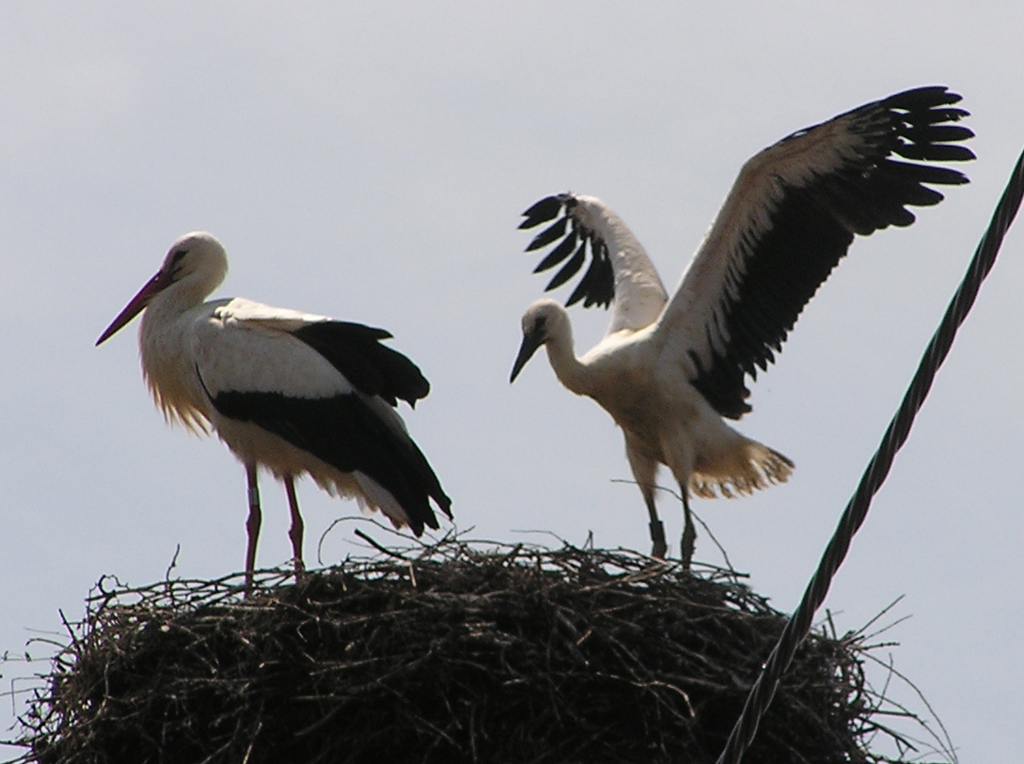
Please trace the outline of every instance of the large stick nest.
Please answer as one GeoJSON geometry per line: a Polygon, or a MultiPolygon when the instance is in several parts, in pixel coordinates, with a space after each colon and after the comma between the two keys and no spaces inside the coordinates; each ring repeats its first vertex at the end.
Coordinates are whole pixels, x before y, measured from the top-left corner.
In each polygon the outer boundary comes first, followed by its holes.
{"type": "MultiPolygon", "coordinates": [[[[102,580],[24,718],[25,760],[44,764],[182,762],[446,762],[589,762],[714,762],[754,681],[786,620],[730,574],[709,568],[696,575],[633,553],[563,548],[555,551],[523,546],[478,548],[451,541],[423,549],[356,560],[312,574],[295,586],[279,570],[261,573],[250,598],[242,598],[239,576],[212,582],[169,580],[139,590],[102,580]]],[[[879,762],[866,748],[877,706],[866,688],[858,637],[814,633],[799,651],[744,762],[879,762]]]]}

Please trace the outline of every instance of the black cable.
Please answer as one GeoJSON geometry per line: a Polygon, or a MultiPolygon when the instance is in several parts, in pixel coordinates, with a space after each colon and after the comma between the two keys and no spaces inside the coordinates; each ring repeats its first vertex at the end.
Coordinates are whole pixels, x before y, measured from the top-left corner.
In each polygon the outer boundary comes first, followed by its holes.
{"type": "Polygon", "coordinates": [[[960,326],[974,303],[982,283],[993,266],[1005,234],[1017,213],[1024,195],[1024,153],[1022,153],[985,234],[976,251],[966,274],[926,350],[911,384],[878,449],[868,465],[856,491],[848,504],[798,607],[789,621],[751,690],[717,764],[739,764],[756,733],[760,719],[769,706],[784,672],[788,669],[796,650],[808,633],[815,613],[825,599],[833,577],[846,556],[853,537],[864,521],[872,499],[886,478],[896,454],[906,440],[916,415],[929,391],[936,373],[946,357],[960,326]]]}

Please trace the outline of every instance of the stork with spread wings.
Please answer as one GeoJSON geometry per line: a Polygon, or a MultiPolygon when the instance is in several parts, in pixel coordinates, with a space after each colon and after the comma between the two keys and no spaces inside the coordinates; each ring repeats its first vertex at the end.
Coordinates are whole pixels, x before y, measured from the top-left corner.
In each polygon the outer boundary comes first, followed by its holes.
{"type": "Polygon", "coordinates": [[[621,219],[598,198],[569,193],[546,197],[525,211],[521,229],[556,220],[533,239],[526,251],[554,245],[535,273],[563,264],[546,288],[555,289],[576,276],[590,256],[590,264],[566,303],[613,307],[607,336],[581,358],[575,355],[569,315],[559,303],[545,298],[531,305],[522,318],[523,341],[512,371],[512,381],[542,344],[558,379],[573,393],[590,396],[611,414],[624,433],[628,460],[649,512],[654,557],[668,552],[653,496],[658,465],[668,465],[681,489],[685,522],[680,555],[688,566],[696,537],[690,515],[688,494],[706,497],[742,495],[787,479],[794,464],[780,453],[742,435],[724,422],[751,411],[745,379],[768,367],[806,304],[845,254],[857,234],[865,236],[890,225],[906,227],[916,219],[907,206],[933,206],[944,198],[932,185],[958,185],[969,181],[961,172],[933,163],[973,159],[973,152],[958,143],[974,134],[956,123],[968,113],[954,106],[962,98],[944,87],[923,87],[892,95],[786,137],[748,160],[671,299],[647,254],[621,219]]]}

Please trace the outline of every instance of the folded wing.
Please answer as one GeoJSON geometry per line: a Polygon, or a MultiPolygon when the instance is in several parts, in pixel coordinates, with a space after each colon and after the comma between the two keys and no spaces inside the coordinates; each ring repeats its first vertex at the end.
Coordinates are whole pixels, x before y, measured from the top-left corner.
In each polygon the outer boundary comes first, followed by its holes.
{"type": "MultiPolygon", "coordinates": [[[[429,392],[429,384],[416,365],[405,356],[379,343],[392,335],[382,329],[269,307],[243,300],[232,300],[218,307],[210,318],[197,326],[196,361],[202,385],[217,413],[232,420],[253,423],[341,472],[365,474],[393,496],[414,533],[420,534],[424,526],[439,527],[428,499],[432,499],[450,517],[450,502],[432,469],[393,408],[399,398],[413,404],[429,392]]],[[[371,494],[366,496],[374,504],[379,504],[371,494]]]]}

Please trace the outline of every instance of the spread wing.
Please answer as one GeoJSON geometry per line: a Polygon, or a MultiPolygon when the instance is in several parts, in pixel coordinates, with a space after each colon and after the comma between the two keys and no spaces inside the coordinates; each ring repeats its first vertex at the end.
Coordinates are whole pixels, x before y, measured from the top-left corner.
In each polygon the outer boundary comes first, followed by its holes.
{"type": "Polygon", "coordinates": [[[909,226],[916,218],[906,207],[936,205],[944,196],[928,185],[958,185],[969,181],[961,172],[931,163],[973,159],[973,152],[957,143],[974,135],[968,128],[953,124],[968,113],[952,106],[962,98],[944,87],[925,87],[907,91],[865,105],[787,137],[748,160],[654,331],[668,359],[678,362],[696,387],[721,415],[737,419],[750,409],[745,379],[771,363],[805,305],[847,251],[856,234],[866,235],[890,225],[909,226]]]}
{"type": "Polygon", "coordinates": [[[524,212],[520,229],[529,229],[552,220],[556,221],[536,235],[526,249],[532,251],[556,243],[533,271],[539,273],[563,264],[547,285],[546,290],[556,289],[574,277],[583,268],[590,250],[590,264],[565,304],[570,306],[582,300],[584,307],[614,305],[608,334],[624,329],[639,330],[655,322],[669,299],[656,269],[638,240],[615,213],[599,199],[565,192],[542,199],[524,212]]]}

